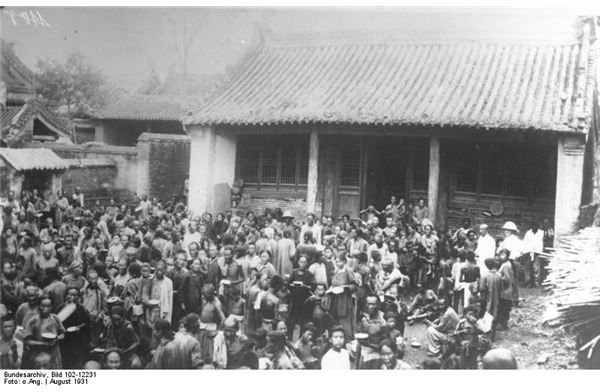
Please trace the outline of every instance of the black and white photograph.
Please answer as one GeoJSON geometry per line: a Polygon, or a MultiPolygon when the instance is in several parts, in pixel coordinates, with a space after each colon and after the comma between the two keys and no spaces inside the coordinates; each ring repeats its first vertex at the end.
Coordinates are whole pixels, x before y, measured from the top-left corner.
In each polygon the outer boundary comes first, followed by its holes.
{"type": "Polygon", "coordinates": [[[305,7],[207,6],[170,7],[166,5],[140,7],[1,7],[0,143],[1,323],[0,352],[4,384],[34,382],[87,384],[98,370],[139,370],[156,376],[174,369],[217,370],[465,370],[508,369],[529,370],[600,369],[600,37],[600,8],[356,6],[305,7]]]}

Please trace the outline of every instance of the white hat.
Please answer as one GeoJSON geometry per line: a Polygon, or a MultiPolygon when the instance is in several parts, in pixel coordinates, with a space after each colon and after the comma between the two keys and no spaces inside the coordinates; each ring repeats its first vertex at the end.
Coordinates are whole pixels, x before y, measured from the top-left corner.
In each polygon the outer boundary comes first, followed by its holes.
{"type": "Polygon", "coordinates": [[[508,221],[503,225],[502,229],[504,230],[508,230],[516,232],[518,232],[518,229],[515,223],[511,221],[508,221]]]}
{"type": "Polygon", "coordinates": [[[291,210],[288,210],[284,211],[282,218],[292,218],[292,219],[294,218],[292,214],[291,210]]]}
{"type": "Polygon", "coordinates": [[[485,224],[481,224],[480,226],[480,229],[488,229],[488,225],[484,223],[485,224]]]}
{"type": "Polygon", "coordinates": [[[424,218],[422,221],[421,225],[423,228],[427,226],[430,226],[432,230],[434,227],[433,222],[429,219],[428,218],[424,218]]]}

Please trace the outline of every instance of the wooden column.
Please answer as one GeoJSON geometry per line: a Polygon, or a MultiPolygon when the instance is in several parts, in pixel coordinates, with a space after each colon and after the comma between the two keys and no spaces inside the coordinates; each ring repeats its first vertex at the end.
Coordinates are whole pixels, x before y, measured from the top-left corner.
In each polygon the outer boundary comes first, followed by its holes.
{"type": "Polygon", "coordinates": [[[406,166],[405,189],[404,196],[406,205],[407,203],[412,200],[412,186],[414,174],[414,143],[412,138],[407,138],[407,162],[406,166]]]}
{"type": "Polygon", "coordinates": [[[325,178],[323,190],[323,209],[322,207],[323,214],[334,214],[334,198],[337,194],[334,190],[337,173],[336,168],[336,151],[332,145],[327,145],[325,156],[325,170],[321,171],[324,173],[325,178]]]}
{"type": "Polygon", "coordinates": [[[439,190],[440,168],[440,140],[438,136],[431,136],[430,141],[429,166],[428,193],[428,205],[429,219],[437,226],[437,213],[439,190]]]}
{"type": "Polygon", "coordinates": [[[447,216],[448,210],[449,188],[449,179],[450,175],[448,153],[448,149],[443,142],[440,145],[440,157],[439,184],[437,208],[436,221],[435,220],[437,232],[447,229],[447,216]]]}
{"type": "Polygon", "coordinates": [[[558,142],[557,161],[556,195],[555,206],[555,243],[561,235],[573,233],[577,228],[579,209],[581,202],[583,178],[584,154],[584,137],[581,135],[566,135],[559,138],[558,142]]]}
{"type": "Polygon", "coordinates": [[[307,205],[307,212],[315,212],[316,206],[318,186],[318,169],[319,147],[319,137],[317,132],[313,130],[310,135],[309,148],[309,160],[308,175],[307,198],[306,197],[307,205]]]}
{"type": "Polygon", "coordinates": [[[54,172],[52,173],[51,182],[51,191],[53,195],[56,195],[57,191],[62,189],[62,176],[64,172],[60,171],[62,172],[54,172]]]}

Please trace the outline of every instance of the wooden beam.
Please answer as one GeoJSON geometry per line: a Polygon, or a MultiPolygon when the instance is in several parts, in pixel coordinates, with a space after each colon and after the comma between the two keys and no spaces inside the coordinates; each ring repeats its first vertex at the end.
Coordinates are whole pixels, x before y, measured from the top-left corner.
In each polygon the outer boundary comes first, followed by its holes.
{"type": "Polygon", "coordinates": [[[449,184],[450,166],[449,162],[448,149],[446,144],[442,141],[440,148],[440,166],[439,185],[437,209],[436,221],[436,227],[439,233],[447,230],[448,205],[449,197],[449,184]]]}
{"type": "Polygon", "coordinates": [[[524,138],[531,138],[538,141],[543,140],[549,142],[568,132],[547,129],[529,130],[502,129],[496,128],[485,129],[472,127],[453,127],[396,125],[356,124],[325,124],[319,123],[310,125],[305,124],[235,125],[218,126],[219,132],[252,135],[258,134],[265,135],[311,134],[312,129],[317,129],[321,138],[329,136],[366,136],[371,140],[375,137],[411,137],[421,138],[435,136],[447,139],[483,141],[518,141],[524,138]]]}
{"type": "Polygon", "coordinates": [[[432,136],[430,139],[429,168],[428,195],[428,206],[429,218],[436,226],[439,190],[440,168],[440,138],[437,136],[432,136]]]}
{"type": "Polygon", "coordinates": [[[318,171],[319,149],[319,136],[316,130],[312,130],[310,134],[309,149],[308,183],[307,190],[307,212],[315,212],[316,208],[318,185],[318,171]]]}
{"type": "Polygon", "coordinates": [[[56,195],[57,191],[61,189],[62,189],[62,172],[58,173],[54,173],[52,174],[51,185],[51,190],[52,194],[56,195]]]}

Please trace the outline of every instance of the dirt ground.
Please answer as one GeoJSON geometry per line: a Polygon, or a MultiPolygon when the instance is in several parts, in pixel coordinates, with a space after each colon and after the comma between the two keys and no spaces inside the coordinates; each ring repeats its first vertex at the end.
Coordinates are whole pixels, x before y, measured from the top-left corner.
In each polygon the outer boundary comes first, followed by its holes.
{"type": "MultiPolygon", "coordinates": [[[[498,331],[493,346],[509,349],[516,356],[520,369],[577,369],[575,343],[574,336],[557,328],[546,325],[540,325],[545,311],[544,294],[541,289],[534,289],[521,289],[521,303],[511,311],[511,317],[508,331],[498,331]],[[547,356],[547,361],[538,365],[538,360],[547,356]]],[[[414,366],[419,368],[421,362],[426,358],[427,344],[425,333],[426,328],[424,324],[418,323],[413,325],[406,325],[405,334],[407,345],[404,360],[414,366]],[[415,348],[410,344],[413,339],[420,343],[421,347],[415,348]]]]}

